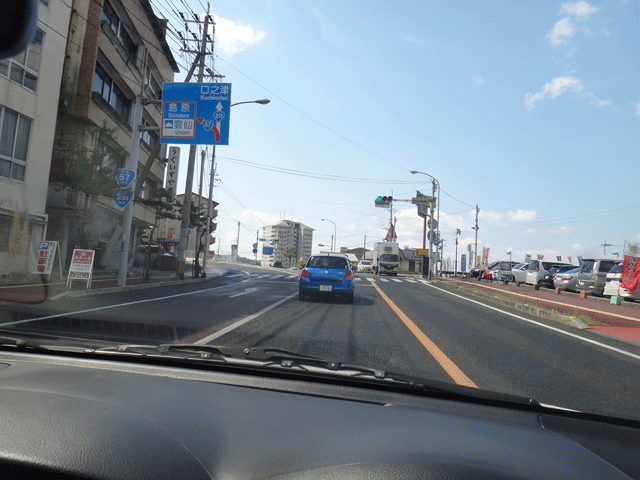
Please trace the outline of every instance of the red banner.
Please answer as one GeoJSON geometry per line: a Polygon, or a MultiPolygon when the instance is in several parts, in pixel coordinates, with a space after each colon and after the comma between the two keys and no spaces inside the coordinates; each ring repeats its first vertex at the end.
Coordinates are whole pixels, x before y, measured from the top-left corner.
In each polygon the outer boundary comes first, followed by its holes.
{"type": "Polygon", "coordinates": [[[625,255],[624,258],[621,279],[620,287],[629,291],[634,292],[638,291],[638,285],[640,274],[640,258],[628,255],[625,255]]]}

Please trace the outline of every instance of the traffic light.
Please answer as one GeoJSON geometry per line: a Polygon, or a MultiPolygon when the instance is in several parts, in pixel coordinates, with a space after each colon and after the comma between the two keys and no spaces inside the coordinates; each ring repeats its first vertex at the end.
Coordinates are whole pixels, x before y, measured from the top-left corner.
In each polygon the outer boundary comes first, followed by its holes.
{"type": "Polygon", "coordinates": [[[393,199],[392,196],[378,196],[375,200],[375,206],[377,207],[381,207],[385,208],[389,207],[392,203],[393,199]]]}

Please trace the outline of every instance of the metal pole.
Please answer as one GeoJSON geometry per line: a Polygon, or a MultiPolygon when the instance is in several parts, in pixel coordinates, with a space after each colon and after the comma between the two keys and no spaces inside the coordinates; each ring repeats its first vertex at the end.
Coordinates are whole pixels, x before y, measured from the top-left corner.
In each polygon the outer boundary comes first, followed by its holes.
{"type": "MultiPolygon", "coordinates": [[[[433,267],[434,261],[431,260],[435,259],[433,252],[433,230],[434,229],[430,228],[429,251],[430,264],[429,265],[429,278],[432,278],[433,267]]],[[[432,201],[430,204],[430,218],[432,221],[433,226],[434,212],[434,206],[432,201]]],[[[432,179],[432,197],[435,197],[436,184],[435,179],[432,179]]]]}
{"type": "Polygon", "coordinates": [[[256,248],[255,259],[257,265],[257,248],[259,240],[259,228],[256,233],[256,248]]]}
{"type": "MultiPolygon", "coordinates": [[[[121,235],[122,248],[119,266],[118,281],[118,286],[125,286],[129,260],[131,229],[134,207],[134,198],[125,206],[123,216],[123,223],[121,235]]],[[[130,154],[125,163],[125,168],[133,171],[137,175],[137,170],[140,142],[140,134],[139,127],[142,120],[143,106],[141,96],[136,96],[134,107],[133,117],[132,145],[130,154]]],[[[136,177],[128,187],[135,192],[136,177]]]]}
{"type": "Polygon", "coordinates": [[[458,253],[458,234],[459,230],[457,229],[456,228],[455,245],[455,259],[454,266],[455,264],[454,271],[454,277],[457,277],[458,253]]]}
{"type": "MultiPolygon", "coordinates": [[[[442,241],[440,237],[440,231],[439,214],[440,198],[441,194],[439,181],[436,180],[438,187],[437,208],[437,234],[438,242],[443,242],[442,241]]],[[[442,251],[443,253],[442,244],[443,243],[441,243],[440,268],[440,273],[442,270],[442,251]]],[[[436,263],[436,276],[438,276],[437,265],[436,263]]]]}
{"type": "MultiPolygon", "coordinates": [[[[474,256],[476,256],[477,258],[478,253],[477,240],[479,227],[478,226],[478,217],[479,209],[477,204],[476,206],[476,211],[475,228],[474,226],[475,234],[475,247],[474,256]]],[[[475,258],[474,260],[474,267],[475,265],[475,258]]]]}
{"type": "Polygon", "coordinates": [[[206,233],[207,239],[206,246],[203,257],[203,262],[202,277],[205,278],[206,276],[206,269],[208,261],[210,245],[211,220],[212,206],[212,200],[213,188],[215,176],[215,145],[213,145],[213,149],[211,165],[209,190],[207,206],[207,218],[206,222],[207,228],[206,233]]]}
{"type": "MultiPolygon", "coordinates": [[[[190,147],[184,198],[184,202],[178,250],[178,263],[176,272],[179,279],[183,280],[186,260],[187,237],[189,230],[191,208],[194,168],[197,145],[193,144],[190,147]]],[[[197,82],[201,84],[204,74],[204,60],[206,52],[207,36],[208,36],[209,14],[207,10],[202,35],[202,39],[199,57],[200,62],[197,82]]]]}
{"type": "Polygon", "coordinates": [[[237,251],[236,261],[237,263],[239,256],[239,243],[240,227],[241,223],[242,222],[238,221],[238,231],[236,247],[237,245],[236,253],[237,251]]]}

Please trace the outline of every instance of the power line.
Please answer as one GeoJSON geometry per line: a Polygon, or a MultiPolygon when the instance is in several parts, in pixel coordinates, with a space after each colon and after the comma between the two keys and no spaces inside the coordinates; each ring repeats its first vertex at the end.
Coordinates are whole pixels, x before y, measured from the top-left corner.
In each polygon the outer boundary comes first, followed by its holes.
{"type": "Polygon", "coordinates": [[[248,161],[222,156],[216,156],[219,158],[235,163],[249,167],[296,176],[335,181],[340,181],[356,183],[394,184],[415,184],[415,181],[393,180],[380,180],[355,177],[349,177],[336,175],[313,173],[281,167],[276,167],[264,165],[248,161]]]}
{"type": "Polygon", "coordinates": [[[216,57],[224,62],[246,78],[262,88],[269,93],[302,115],[329,131],[346,141],[374,156],[380,159],[396,166],[408,172],[408,169],[399,164],[380,155],[340,133],[307,114],[261,84],[244,73],[224,59],[216,55],[216,57]]]}

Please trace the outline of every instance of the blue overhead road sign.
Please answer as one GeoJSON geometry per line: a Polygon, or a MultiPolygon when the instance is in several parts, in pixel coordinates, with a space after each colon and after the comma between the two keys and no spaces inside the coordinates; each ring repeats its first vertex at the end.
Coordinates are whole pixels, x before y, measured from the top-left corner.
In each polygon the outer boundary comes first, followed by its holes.
{"type": "Polygon", "coordinates": [[[161,143],[179,144],[228,145],[229,133],[229,114],[231,102],[231,83],[163,83],[162,110],[161,143]]]}

